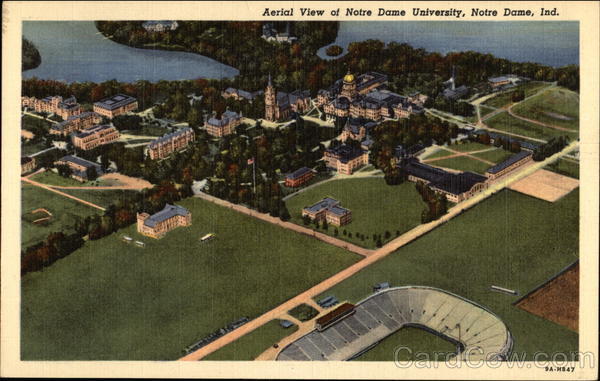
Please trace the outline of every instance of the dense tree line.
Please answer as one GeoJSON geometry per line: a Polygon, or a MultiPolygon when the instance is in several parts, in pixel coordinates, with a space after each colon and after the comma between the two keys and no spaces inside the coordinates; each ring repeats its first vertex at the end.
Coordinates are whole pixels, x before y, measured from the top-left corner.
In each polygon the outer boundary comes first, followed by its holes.
{"type": "Polygon", "coordinates": [[[173,203],[188,195],[183,189],[170,182],[164,182],[152,188],[138,193],[124,195],[107,208],[103,215],[94,214],[76,222],[71,232],[51,232],[46,239],[25,249],[21,256],[21,273],[23,274],[34,271],[38,271],[60,259],[65,257],[83,246],[86,240],[96,240],[102,238],[130,225],[136,221],[136,212],[142,211],[152,214],[162,209],[166,203],[173,203]]]}
{"type": "Polygon", "coordinates": [[[33,69],[37,67],[41,64],[41,57],[35,45],[28,40],[24,38],[22,40],[22,71],[33,69]]]}
{"type": "Polygon", "coordinates": [[[416,188],[417,192],[421,195],[422,199],[427,205],[423,211],[421,217],[421,222],[426,223],[437,219],[443,215],[447,213],[447,199],[445,195],[434,191],[426,184],[420,181],[416,182],[416,188]]]}
{"type": "Polygon", "coordinates": [[[533,155],[533,161],[542,161],[547,158],[560,151],[569,144],[569,139],[566,135],[552,138],[546,143],[540,146],[534,150],[533,155]]]}

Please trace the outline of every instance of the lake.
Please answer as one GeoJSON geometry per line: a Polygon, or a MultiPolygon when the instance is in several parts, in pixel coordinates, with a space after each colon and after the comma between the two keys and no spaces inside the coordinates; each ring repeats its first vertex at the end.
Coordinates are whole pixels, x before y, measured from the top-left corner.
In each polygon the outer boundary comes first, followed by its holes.
{"type": "MultiPolygon", "coordinates": [[[[489,21],[485,22],[455,21],[394,21],[384,22],[343,21],[334,44],[340,45],[345,50],[350,43],[370,39],[378,39],[385,42],[395,41],[433,52],[445,53],[471,50],[483,53],[490,53],[496,56],[518,62],[534,62],[556,67],[572,64],[579,64],[579,22],[548,22],[544,21],[506,22],[489,21]]],[[[321,58],[330,58],[325,55],[325,46],[318,53],[321,58]]]]}
{"type": "Polygon", "coordinates": [[[240,73],[236,69],[207,57],[192,53],[134,48],[113,42],[100,34],[93,21],[24,21],[23,26],[23,36],[31,41],[38,49],[42,58],[41,66],[22,73],[23,78],[37,77],[43,79],[51,79],[69,82],[81,82],[85,81],[98,82],[114,79],[124,82],[133,82],[137,80],[146,80],[154,82],[161,80],[180,80],[202,78],[218,78],[232,77],[240,73]]]}

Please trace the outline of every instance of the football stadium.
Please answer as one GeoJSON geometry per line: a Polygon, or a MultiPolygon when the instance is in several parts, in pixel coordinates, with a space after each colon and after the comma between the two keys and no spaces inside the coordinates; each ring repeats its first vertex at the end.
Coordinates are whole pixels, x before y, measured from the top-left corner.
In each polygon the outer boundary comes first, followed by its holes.
{"type": "Polygon", "coordinates": [[[277,361],[343,361],[355,358],[377,345],[382,340],[404,327],[417,327],[435,334],[457,345],[457,357],[461,360],[504,360],[511,351],[513,342],[509,330],[499,317],[480,305],[443,290],[421,286],[405,286],[386,289],[378,292],[359,302],[356,306],[346,303],[318,319],[315,329],[297,340],[282,348],[277,357],[277,361]]]}

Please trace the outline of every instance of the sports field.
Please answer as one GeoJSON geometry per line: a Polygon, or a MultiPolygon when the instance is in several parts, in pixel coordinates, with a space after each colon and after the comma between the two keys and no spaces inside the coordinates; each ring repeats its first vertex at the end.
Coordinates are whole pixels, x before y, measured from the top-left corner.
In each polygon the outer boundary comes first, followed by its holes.
{"type": "Polygon", "coordinates": [[[460,156],[447,159],[437,160],[428,164],[435,166],[440,167],[462,171],[469,171],[481,174],[484,174],[487,169],[491,167],[491,165],[481,161],[464,156],[460,156]]]}
{"type": "Polygon", "coordinates": [[[73,186],[71,187],[80,186],[91,186],[93,182],[80,182],[72,178],[68,177],[64,177],[52,171],[48,170],[34,175],[29,178],[32,180],[44,184],[48,185],[59,186],[73,186]]]}
{"type": "Polygon", "coordinates": [[[491,128],[511,133],[538,139],[548,140],[553,137],[562,136],[566,135],[572,138],[576,137],[576,133],[554,129],[549,127],[546,127],[515,118],[506,112],[502,112],[485,121],[485,124],[491,128]]]}
{"type": "Polygon", "coordinates": [[[546,91],[519,104],[514,106],[512,110],[515,114],[551,125],[577,130],[579,129],[579,94],[564,88],[556,87],[546,91]]]}
{"type": "Polygon", "coordinates": [[[273,320],[268,323],[260,327],[246,335],[224,347],[214,352],[201,360],[212,361],[224,360],[231,361],[235,360],[240,361],[252,361],[269,347],[299,329],[297,325],[287,328],[282,328],[279,324],[279,320],[273,320]]]}
{"type": "Polygon", "coordinates": [[[22,217],[21,226],[22,230],[21,239],[22,237],[21,247],[26,248],[45,239],[49,233],[60,231],[68,233],[71,227],[73,227],[78,219],[101,212],[96,209],[47,190],[28,184],[23,184],[21,188],[22,204],[22,208],[21,213],[22,217]],[[46,223],[42,224],[34,224],[32,216],[30,212],[39,208],[46,208],[52,215],[51,219],[46,223]]]}
{"type": "Polygon", "coordinates": [[[74,196],[79,198],[93,203],[102,207],[106,208],[113,204],[127,195],[134,194],[138,192],[133,190],[110,190],[102,189],[104,190],[72,189],[61,189],[60,191],[74,196]]]}
{"type": "MultiPolygon", "coordinates": [[[[393,286],[410,285],[421,285],[437,287],[467,298],[489,308],[506,323],[515,339],[513,352],[526,352],[528,360],[535,351],[543,351],[547,353],[576,351],[578,347],[578,335],[568,329],[521,310],[512,304],[518,297],[490,291],[490,285],[496,285],[517,290],[523,295],[578,258],[579,204],[579,190],[575,190],[555,203],[550,203],[514,192],[506,190],[499,193],[425,236],[402,248],[327,291],[315,299],[333,294],[340,300],[358,301],[369,295],[374,284],[389,281],[393,286]]],[[[377,360],[392,360],[393,353],[383,353],[370,359],[377,360]]],[[[418,348],[420,338],[399,343],[418,348]]]]}
{"type": "MultiPolygon", "coordinates": [[[[341,206],[352,211],[352,222],[342,227],[337,227],[338,233],[337,238],[368,248],[376,248],[376,240],[373,240],[373,234],[380,234],[384,243],[396,237],[396,232],[401,234],[420,224],[422,210],[426,207],[415,188],[415,184],[408,182],[395,186],[390,186],[386,184],[383,178],[355,178],[330,181],[309,189],[287,200],[286,205],[292,217],[291,221],[304,227],[301,213],[303,208],[311,205],[326,197],[331,197],[341,202],[341,206]],[[384,238],[387,230],[390,234],[389,239],[384,238]],[[357,234],[366,236],[363,241],[357,234]],[[343,234],[344,229],[347,234],[343,234]]],[[[336,227],[330,225],[326,231],[319,227],[319,231],[334,236],[336,227]]],[[[308,226],[314,228],[313,224],[308,226]]]]}
{"type": "Polygon", "coordinates": [[[173,230],[160,240],[143,237],[137,233],[134,225],[96,241],[89,241],[80,249],[40,272],[26,274],[22,281],[22,324],[21,351],[23,360],[174,360],[183,355],[182,349],[242,316],[255,317],[359,260],[359,256],[309,237],[289,231],[196,198],[191,198],[178,203],[192,211],[193,226],[173,230]],[[121,239],[124,234],[146,243],[145,249],[126,243],[121,239]],[[199,238],[208,232],[217,234],[214,240],[202,243],[199,238]]]}

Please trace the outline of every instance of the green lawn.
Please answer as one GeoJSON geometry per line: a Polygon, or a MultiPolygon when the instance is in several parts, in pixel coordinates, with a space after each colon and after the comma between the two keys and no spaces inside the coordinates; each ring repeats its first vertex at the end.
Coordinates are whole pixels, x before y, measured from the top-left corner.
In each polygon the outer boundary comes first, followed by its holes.
{"type": "Polygon", "coordinates": [[[134,194],[138,192],[134,190],[90,190],[68,189],[61,189],[62,192],[66,193],[106,208],[113,204],[118,200],[129,194],[134,194]]]}
{"type": "Polygon", "coordinates": [[[273,320],[235,341],[203,358],[203,360],[212,361],[224,360],[231,361],[251,361],[271,346],[299,329],[297,325],[287,328],[282,328],[279,324],[279,320],[273,320]]]}
{"type": "Polygon", "coordinates": [[[496,115],[489,119],[485,122],[488,126],[495,129],[538,139],[548,140],[553,137],[566,135],[574,139],[578,134],[546,127],[521,120],[510,115],[506,112],[501,113],[496,115]]]}
{"type": "Polygon", "coordinates": [[[193,226],[171,230],[164,239],[156,240],[139,235],[134,225],[96,241],[89,241],[80,249],[40,272],[26,274],[22,279],[21,338],[21,355],[23,360],[174,360],[183,355],[182,349],[212,332],[243,316],[254,318],[359,260],[359,256],[304,235],[298,234],[196,198],[191,198],[178,203],[193,212],[193,226]],[[145,248],[136,247],[121,240],[122,234],[147,243],[145,248]],[[216,239],[202,244],[198,238],[209,232],[216,233],[216,239]]]}
{"type": "Polygon", "coordinates": [[[472,154],[474,156],[486,160],[496,163],[499,163],[505,160],[515,154],[505,150],[501,148],[497,148],[497,149],[490,151],[472,154]]]}
{"type": "Polygon", "coordinates": [[[417,361],[423,358],[416,355],[419,353],[426,353],[430,355],[432,360],[436,358],[434,353],[439,353],[437,359],[441,361],[446,358],[445,354],[452,354],[457,353],[457,349],[454,344],[436,335],[421,329],[412,327],[407,327],[397,331],[386,338],[376,346],[355,359],[357,361],[394,361],[396,349],[398,352],[397,360],[404,361],[417,361]],[[410,343],[410,346],[405,345],[410,343]]]}
{"type": "Polygon", "coordinates": [[[568,128],[575,130],[579,130],[579,94],[564,88],[559,87],[550,89],[513,107],[513,112],[518,115],[552,125],[568,128]]]}
{"type": "MultiPolygon", "coordinates": [[[[68,232],[74,225],[79,218],[84,218],[87,216],[102,212],[96,209],[47,190],[28,184],[22,184],[22,221],[21,225],[22,229],[22,240],[21,247],[26,248],[45,239],[49,233],[60,231],[68,232]],[[47,225],[33,224],[30,212],[39,208],[45,208],[53,214],[52,218],[47,225]]],[[[45,217],[40,214],[37,218],[45,217]]]]}
{"type": "Polygon", "coordinates": [[[512,103],[512,95],[515,90],[524,90],[525,96],[526,98],[534,94],[538,91],[545,87],[550,85],[546,83],[540,82],[531,81],[533,82],[528,82],[521,85],[516,88],[501,93],[492,98],[491,98],[484,102],[484,106],[485,105],[497,108],[503,107],[512,103]]]}
{"type": "MultiPolygon", "coordinates": [[[[316,186],[287,200],[286,204],[292,217],[292,222],[303,225],[301,214],[304,207],[312,205],[325,197],[332,197],[341,202],[341,206],[352,210],[352,223],[337,228],[339,233],[337,237],[352,243],[368,248],[376,248],[376,241],[372,239],[373,234],[381,234],[383,242],[393,239],[397,231],[401,234],[415,227],[420,224],[421,212],[426,207],[415,188],[415,184],[408,182],[395,186],[388,186],[382,178],[355,178],[351,179],[335,180],[316,186]],[[386,241],[385,236],[386,229],[392,235],[386,241]],[[357,233],[365,235],[365,240],[356,237],[357,233]],[[342,234],[345,229],[349,235],[342,234]]],[[[336,227],[329,225],[327,232],[320,227],[319,231],[334,236],[336,227]]],[[[310,227],[315,227],[311,223],[310,227]]]]}
{"type": "Polygon", "coordinates": [[[52,171],[48,170],[43,172],[36,174],[30,177],[31,180],[44,184],[48,185],[63,186],[88,186],[92,185],[91,182],[80,182],[72,178],[68,177],[63,177],[52,171]]]}
{"type": "Polygon", "coordinates": [[[29,142],[21,144],[21,156],[26,156],[34,154],[48,148],[43,142],[39,141],[35,143],[29,142]]]}
{"type": "Polygon", "coordinates": [[[144,126],[140,129],[136,130],[130,130],[122,131],[122,133],[130,135],[151,136],[161,136],[169,132],[169,129],[165,128],[166,127],[152,126],[144,126]]]}
{"type": "MultiPolygon", "coordinates": [[[[489,291],[491,284],[518,290],[522,295],[539,285],[578,258],[579,211],[579,190],[575,190],[555,203],[550,203],[508,190],[504,190],[426,235],[395,252],[328,290],[314,299],[334,294],[339,300],[359,301],[369,295],[373,284],[388,281],[394,286],[411,285],[433,286],[450,291],[489,308],[506,323],[514,338],[514,352],[526,352],[528,360],[536,350],[548,353],[578,351],[578,334],[568,329],[524,311],[512,305],[519,297],[489,291]]],[[[418,337],[413,341],[404,341],[408,346],[418,348],[422,338],[418,337]]],[[[389,359],[387,352],[369,359],[385,360],[389,359]]]]}
{"type": "Polygon", "coordinates": [[[579,164],[576,163],[570,160],[560,159],[555,162],[549,165],[544,168],[553,172],[579,179],[579,164]]]}
{"type": "Polygon", "coordinates": [[[467,143],[454,144],[447,147],[455,151],[463,152],[467,152],[483,150],[493,148],[490,146],[475,142],[465,142],[467,143]]]}
{"type": "Polygon", "coordinates": [[[492,166],[484,162],[464,156],[460,156],[447,159],[439,160],[429,163],[428,164],[435,166],[457,170],[462,171],[469,171],[481,174],[485,173],[486,170],[492,166]]]}

